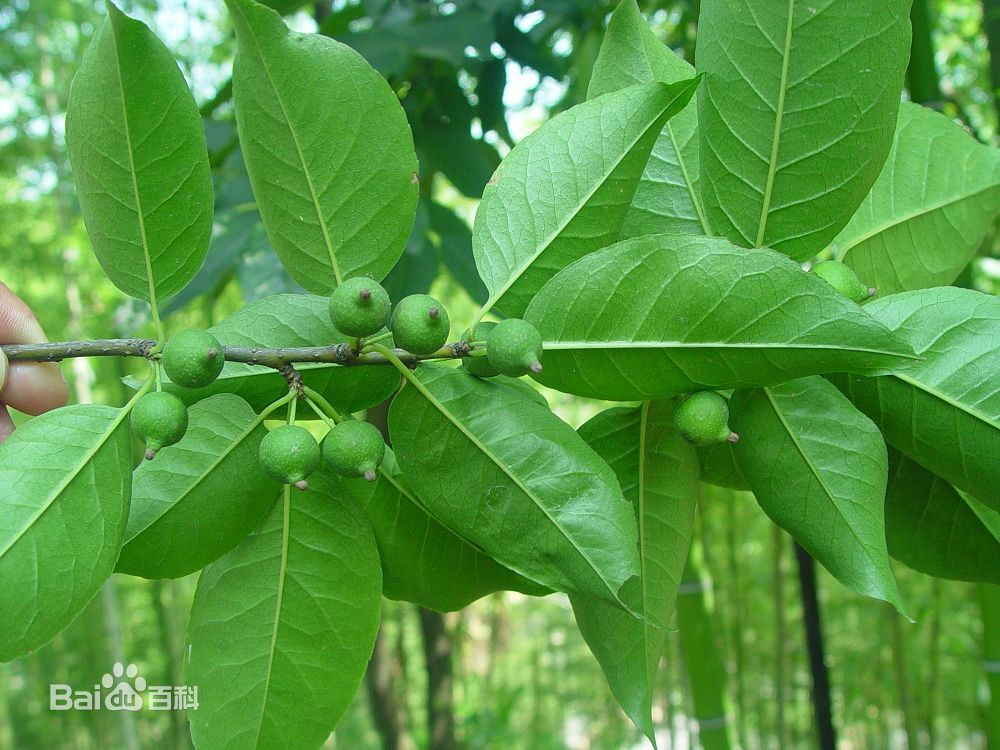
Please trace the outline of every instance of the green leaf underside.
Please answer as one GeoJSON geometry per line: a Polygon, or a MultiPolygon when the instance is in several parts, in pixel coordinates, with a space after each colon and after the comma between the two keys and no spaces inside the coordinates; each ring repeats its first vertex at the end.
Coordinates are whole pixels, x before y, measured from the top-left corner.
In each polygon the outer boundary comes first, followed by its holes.
{"type": "MultiPolygon", "coordinates": [[[[631,502],[638,522],[643,595],[643,615],[652,622],[670,623],[673,613],[678,589],[687,557],[694,521],[698,464],[694,449],[682,439],[673,426],[673,405],[667,401],[654,401],[635,408],[612,408],[599,414],[580,427],[580,435],[613,468],[626,498],[631,502]]],[[[667,631],[635,619],[627,613],[600,600],[571,593],[570,597],[578,626],[600,665],[617,700],[636,725],[653,740],[652,701],[667,631]]]]}
{"type": "Polygon", "coordinates": [[[194,404],[189,410],[189,428],[179,444],[160,449],[152,461],[144,461],[134,473],[132,503],[125,536],[125,544],[116,568],[120,572],[151,578],[177,578],[198,570],[233,548],[258,526],[279,494],[280,487],[261,470],[257,456],[259,445],[267,431],[262,421],[242,398],[228,394],[219,394],[194,404]]]}
{"type": "Polygon", "coordinates": [[[312,750],[322,744],[352,701],[372,651],[380,618],[381,574],[374,536],[356,507],[318,473],[310,477],[310,490],[292,495],[288,486],[260,527],[237,547],[203,571],[194,600],[185,651],[185,683],[199,686],[200,708],[188,715],[196,747],[312,750]]]}
{"type": "Polygon", "coordinates": [[[655,82],[634,86],[575,106],[550,120],[518,144],[504,160],[485,189],[473,230],[473,247],[477,268],[490,294],[490,302],[508,316],[519,316],[542,285],[566,264],[615,241],[653,145],[665,122],[689,102],[698,81],[693,79],[670,85],[655,82]]]}
{"type": "Polygon", "coordinates": [[[733,444],[725,442],[697,449],[700,465],[700,480],[715,486],[742,491],[746,491],[750,489],[737,464],[733,450],[733,444]]]}
{"type": "Polygon", "coordinates": [[[383,593],[387,598],[411,602],[439,611],[456,611],[493,591],[512,590],[534,595],[549,593],[546,589],[504,567],[437,521],[407,486],[391,452],[388,448],[378,480],[373,483],[363,479],[340,480],[358,502],[373,528],[379,548],[383,572],[383,593]]]}
{"type": "Polygon", "coordinates": [[[813,376],[770,388],[735,392],[731,401],[731,426],[741,437],[733,449],[740,467],[761,507],[778,525],[787,531],[840,582],[857,592],[889,602],[903,611],[886,549],[883,506],[887,477],[886,447],[876,426],[825,379],[813,376]]]}
{"type": "Polygon", "coordinates": [[[8,661],[44,645],[75,618],[94,597],[112,571],[120,551],[128,512],[131,486],[131,440],[125,411],[102,406],[80,405],[62,408],[31,420],[12,434],[0,447],[0,486],[5,487],[0,507],[0,611],[4,612],[0,633],[0,660],[8,661]]]}
{"type": "Polygon", "coordinates": [[[823,249],[848,221],[878,176],[891,145],[910,45],[909,0],[790,0],[758,4],[750,0],[704,0],[700,9],[696,68],[706,76],[698,107],[702,195],[708,219],[715,232],[747,247],[769,247],[802,261],[823,249]]]}
{"type": "MultiPolygon", "coordinates": [[[[702,211],[698,186],[699,166],[697,131],[697,103],[693,100],[667,122],[656,141],[622,225],[619,240],[656,233],[711,234],[702,211]]],[[[641,14],[635,0],[624,0],[612,14],[590,81],[587,98],[594,98],[635,84],[657,81],[669,84],[692,78],[696,70],[656,37],[641,14]]]]}
{"type": "Polygon", "coordinates": [[[947,579],[1000,584],[1000,514],[968,498],[946,482],[895,450],[889,450],[889,481],[885,504],[887,546],[890,554],[905,565],[926,574],[947,579]]]}
{"type": "MultiPolygon", "coordinates": [[[[285,294],[265,298],[242,308],[231,316],[209,329],[222,344],[245,347],[288,347],[327,346],[348,342],[347,338],[335,329],[329,319],[328,298],[311,295],[285,294]]],[[[349,412],[361,410],[386,400],[399,385],[399,376],[393,367],[369,366],[346,367],[334,364],[298,363],[295,368],[302,374],[305,384],[325,396],[336,408],[349,412]]],[[[232,393],[243,398],[258,412],[287,392],[288,386],[283,376],[273,368],[227,362],[219,378],[206,388],[195,390],[186,389],[164,382],[164,388],[190,403],[218,393],[232,393]]]]}
{"type": "Polygon", "coordinates": [[[422,389],[409,382],[394,400],[388,418],[396,456],[409,483],[436,518],[508,568],[551,589],[589,594],[637,613],[641,599],[635,522],[612,471],[575,432],[538,401],[513,388],[472,377],[460,370],[424,364],[415,371],[422,389]],[[443,476],[441,466],[463,467],[443,476]]]}
{"type": "Polygon", "coordinates": [[[129,18],[109,3],[109,17],[100,24],[73,80],[66,118],[66,140],[82,213],[95,254],[112,282],[125,293],[153,304],[181,290],[194,277],[205,258],[212,230],[213,189],[202,121],[193,96],[169,50],[141,23],[129,18]]]}
{"type": "Polygon", "coordinates": [[[417,164],[410,129],[398,98],[385,80],[354,50],[325,36],[288,31],[277,12],[249,0],[227,0],[236,27],[238,47],[234,70],[234,99],[241,146],[262,219],[273,247],[292,278],[311,292],[328,293],[343,279],[360,275],[384,279],[401,255],[413,224],[418,195],[417,164]]]}
{"type": "Polygon", "coordinates": [[[866,284],[877,288],[882,295],[952,283],[974,255],[1000,210],[1000,151],[979,143],[952,119],[919,105],[905,102],[901,105],[894,143],[887,162],[868,196],[834,243],[835,250],[866,284]]]}
{"type": "Polygon", "coordinates": [[[536,378],[545,385],[577,395],[614,400],[636,400],[667,397],[700,388],[722,389],[771,385],[807,375],[836,371],[883,372],[913,356],[906,344],[831,287],[780,254],[762,249],[751,254],[721,239],[686,236],[656,235],[622,242],[573,263],[547,283],[530,305],[524,317],[537,326],[544,340],[543,372],[536,378]]]}
{"type": "Polygon", "coordinates": [[[864,310],[906,340],[922,360],[893,375],[878,378],[834,377],[833,382],[878,425],[889,444],[955,486],[971,494],[994,509],[1000,511],[1000,378],[1000,298],[970,290],[943,287],[897,294],[870,302],[864,310]]]}

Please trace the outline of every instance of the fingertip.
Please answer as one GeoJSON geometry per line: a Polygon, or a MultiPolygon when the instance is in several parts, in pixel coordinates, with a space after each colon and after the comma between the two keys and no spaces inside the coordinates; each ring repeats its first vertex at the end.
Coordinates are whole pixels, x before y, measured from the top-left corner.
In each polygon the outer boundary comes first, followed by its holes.
{"type": "Polygon", "coordinates": [[[46,342],[47,338],[35,315],[25,302],[12,292],[8,286],[0,282],[0,341],[7,343],[19,343],[23,344],[42,343],[46,342]]]}
{"type": "Polygon", "coordinates": [[[61,407],[67,403],[69,394],[68,384],[56,363],[38,363],[16,362],[9,365],[6,382],[0,393],[0,401],[20,411],[33,416],[61,407]]]}
{"type": "Polygon", "coordinates": [[[14,432],[14,425],[6,406],[0,405],[0,443],[1,443],[14,432]]]}

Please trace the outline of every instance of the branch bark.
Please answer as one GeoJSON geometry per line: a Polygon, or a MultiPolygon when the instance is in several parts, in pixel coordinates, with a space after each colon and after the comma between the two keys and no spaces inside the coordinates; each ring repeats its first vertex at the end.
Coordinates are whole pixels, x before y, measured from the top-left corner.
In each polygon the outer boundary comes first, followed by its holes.
{"type": "MultiPolygon", "coordinates": [[[[226,361],[271,367],[275,369],[294,363],[327,363],[348,366],[386,365],[391,363],[379,353],[356,353],[347,343],[318,347],[262,348],[222,346],[226,361]]],[[[0,348],[10,361],[58,361],[80,357],[116,356],[121,357],[150,357],[157,342],[152,339],[106,339],[28,344],[0,344],[0,348]]],[[[398,349],[392,350],[404,363],[411,364],[427,360],[455,359],[467,356],[472,349],[468,342],[460,341],[445,346],[427,355],[417,355],[398,349]]]]}

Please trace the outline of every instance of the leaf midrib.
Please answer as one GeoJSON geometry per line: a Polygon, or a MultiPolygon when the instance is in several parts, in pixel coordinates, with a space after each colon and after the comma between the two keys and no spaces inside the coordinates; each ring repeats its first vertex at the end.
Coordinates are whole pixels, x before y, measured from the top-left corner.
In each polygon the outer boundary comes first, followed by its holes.
{"type": "Polygon", "coordinates": [[[41,506],[31,515],[22,527],[5,545],[0,551],[0,560],[4,557],[31,529],[38,521],[52,506],[58,498],[79,475],[82,470],[94,457],[119,427],[129,410],[122,408],[109,427],[85,454],[83,458],[71,472],[67,474],[41,506]]]}
{"type": "Polygon", "coordinates": [[[258,723],[253,744],[255,748],[259,746],[260,736],[268,702],[270,683],[273,671],[273,661],[280,625],[287,568],[290,531],[290,486],[286,484],[283,489],[283,516],[281,554],[279,569],[278,585],[276,596],[274,623],[272,631],[264,684],[264,691],[258,723]]]}
{"type": "Polygon", "coordinates": [[[337,285],[341,284],[342,276],[332,243],[315,189],[312,177],[305,160],[304,154],[286,108],[275,84],[262,49],[247,15],[239,2],[234,2],[229,6],[240,12],[247,29],[247,33],[252,40],[269,85],[273,92],[287,126],[289,134],[295,147],[310,194],[324,241],[331,263],[337,285]]]}
{"type": "MultiPolygon", "coordinates": [[[[762,390],[785,431],[793,443],[798,453],[840,517],[851,531],[852,534],[875,569],[879,569],[878,561],[871,555],[866,545],[861,542],[856,533],[852,524],[844,513],[840,505],[839,500],[827,486],[821,474],[803,447],[797,435],[792,429],[774,398],[769,387],[762,390]]],[[[893,597],[892,604],[899,597],[894,580],[888,594],[893,597]]]]}
{"type": "Polygon", "coordinates": [[[1000,183],[995,183],[974,191],[965,193],[959,196],[924,207],[883,223],[863,233],[842,248],[838,248],[841,256],[846,258],[847,253],[876,236],[897,226],[947,208],[953,205],[976,197],[983,193],[1000,188],[1000,183]]]}
{"type": "Polygon", "coordinates": [[[772,140],[772,147],[757,234],[755,248],[763,246],[775,178],[776,176],[781,133],[788,79],[789,64],[793,33],[794,4],[796,0],[788,0],[786,30],[781,73],[779,85],[779,95],[776,107],[774,130],[772,140]]]}
{"type": "MultiPolygon", "coordinates": [[[[673,120],[668,120],[665,129],[670,139],[672,147],[676,155],[687,190],[705,235],[710,237],[711,233],[703,212],[700,199],[690,178],[684,158],[678,145],[673,128],[673,120]]],[[[645,43],[640,45],[642,54],[647,66],[651,80],[657,81],[651,56],[645,43]]],[[[692,67],[689,72],[693,75],[697,73],[692,67]]],[[[663,44],[659,39],[655,39],[656,44],[663,44]]],[[[659,81],[665,83],[668,81],[659,81]]]]}
{"type": "Polygon", "coordinates": [[[126,544],[134,540],[156,523],[170,514],[180,506],[207,478],[211,473],[243,443],[263,421],[270,412],[265,412],[260,415],[256,416],[249,426],[236,436],[236,438],[228,442],[225,450],[214,459],[209,466],[196,477],[193,482],[186,487],[181,495],[164,510],[153,518],[145,525],[125,540],[126,544]]]}
{"type": "Polygon", "coordinates": [[[158,318],[158,306],[154,282],[152,265],[136,170],[123,82],[116,35],[112,23],[108,20],[108,28],[111,34],[111,47],[114,55],[115,69],[121,106],[123,122],[123,130],[126,142],[126,148],[129,164],[129,172],[133,195],[136,205],[136,214],[140,235],[149,294],[149,303],[153,312],[154,318],[158,318]]]}
{"type": "MultiPolygon", "coordinates": [[[[640,426],[638,468],[638,520],[640,564],[642,587],[642,597],[643,617],[648,621],[649,604],[648,599],[649,576],[647,574],[645,520],[645,474],[648,416],[651,402],[647,400],[643,402],[640,408],[640,426]]],[[[647,690],[651,692],[652,688],[652,681],[650,671],[650,660],[652,653],[650,639],[651,628],[647,621],[642,623],[643,633],[644,670],[647,690]]]]}
{"type": "MultiPolygon", "coordinates": [[[[680,95],[679,90],[660,110],[658,115],[654,118],[650,122],[613,161],[611,167],[604,172],[594,185],[576,206],[574,210],[568,212],[567,216],[544,240],[535,252],[511,274],[507,281],[491,294],[483,308],[484,311],[492,308],[524,274],[532,265],[551,245],[577,216],[599,189],[605,185],[610,177],[632,151],[637,143],[645,137],[660,118],[680,95]]],[[[669,86],[661,82],[656,82],[663,86],[669,86]]]]}
{"type": "Polygon", "coordinates": [[[904,353],[896,351],[863,347],[828,344],[800,344],[776,342],[750,343],[659,341],[624,341],[620,340],[610,341],[559,340],[559,341],[543,341],[543,349],[547,351],[570,350],[635,349],[704,349],[708,348],[731,349],[785,349],[808,350],[829,350],[877,354],[915,360],[921,359],[918,355],[904,353]]]}
{"type": "Polygon", "coordinates": [[[1000,430],[1000,425],[990,417],[974,408],[955,399],[942,391],[938,390],[934,385],[921,382],[902,373],[893,373],[890,377],[901,381],[916,389],[942,401],[959,411],[967,414],[973,418],[984,423],[989,427],[996,430],[1000,430]]]}
{"type": "Polygon", "coordinates": [[[511,471],[509,467],[484,444],[418,379],[414,376],[408,380],[428,402],[452,423],[476,448],[499,468],[535,505],[587,563],[605,585],[612,597],[630,611],[602,574],[592,559],[566,532],[555,520],[534,493],[511,471]]]}

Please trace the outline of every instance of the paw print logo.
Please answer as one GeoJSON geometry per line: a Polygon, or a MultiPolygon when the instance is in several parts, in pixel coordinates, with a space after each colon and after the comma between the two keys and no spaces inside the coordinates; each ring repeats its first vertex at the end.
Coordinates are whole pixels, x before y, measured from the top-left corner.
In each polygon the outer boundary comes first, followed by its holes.
{"type": "Polygon", "coordinates": [[[110,689],[105,698],[105,705],[108,710],[117,711],[122,710],[137,711],[143,708],[143,700],[140,693],[146,689],[146,680],[138,674],[138,667],[134,664],[130,664],[126,667],[121,663],[115,663],[111,673],[104,674],[101,683],[106,690],[110,689]]]}

